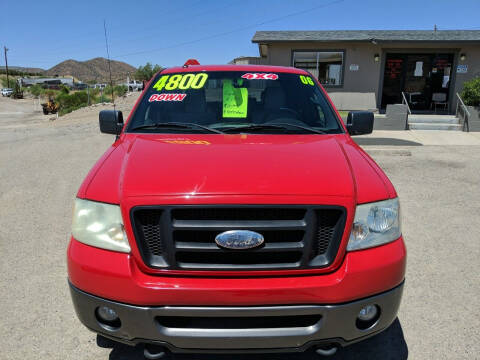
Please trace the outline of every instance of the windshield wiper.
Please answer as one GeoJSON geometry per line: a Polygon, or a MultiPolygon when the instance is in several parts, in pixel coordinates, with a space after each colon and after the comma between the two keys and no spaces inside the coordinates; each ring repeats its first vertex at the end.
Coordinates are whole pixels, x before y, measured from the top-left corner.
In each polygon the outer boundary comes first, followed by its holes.
{"type": "Polygon", "coordinates": [[[247,125],[235,127],[231,127],[221,128],[225,132],[239,131],[248,130],[266,130],[275,129],[286,130],[291,127],[301,129],[311,133],[326,134],[326,132],[303,126],[286,123],[273,123],[271,124],[257,124],[247,125]]]}
{"type": "Polygon", "coordinates": [[[283,126],[288,127],[286,126],[294,127],[300,129],[302,129],[309,132],[321,134],[327,134],[327,132],[309,127],[295,124],[285,123],[273,123],[270,125],[283,126]]]}
{"type": "Polygon", "coordinates": [[[151,128],[178,128],[187,129],[198,128],[212,133],[223,134],[224,132],[205,126],[193,123],[168,122],[163,122],[165,123],[158,123],[141,125],[130,129],[132,131],[151,128]]]}

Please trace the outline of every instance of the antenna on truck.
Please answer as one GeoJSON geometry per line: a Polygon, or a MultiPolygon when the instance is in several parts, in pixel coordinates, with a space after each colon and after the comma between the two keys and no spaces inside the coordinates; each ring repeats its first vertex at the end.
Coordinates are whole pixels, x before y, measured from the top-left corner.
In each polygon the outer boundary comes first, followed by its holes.
{"type": "Polygon", "coordinates": [[[104,32],[105,38],[106,48],[108,63],[109,75],[110,81],[111,91],[113,106],[114,112],[115,110],[115,103],[113,85],[112,76],[110,60],[108,43],[107,36],[106,22],[104,18],[104,32]]]}

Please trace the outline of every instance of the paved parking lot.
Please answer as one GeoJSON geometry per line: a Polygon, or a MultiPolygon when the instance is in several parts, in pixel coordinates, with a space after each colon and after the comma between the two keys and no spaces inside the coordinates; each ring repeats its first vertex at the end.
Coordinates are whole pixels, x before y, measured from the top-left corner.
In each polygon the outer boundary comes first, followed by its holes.
{"type": "MultiPolygon", "coordinates": [[[[67,288],[65,254],[70,228],[72,200],[81,181],[94,162],[113,140],[112,136],[102,135],[97,131],[96,118],[99,108],[87,111],[78,119],[68,122],[68,118],[51,121],[34,111],[30,105],[8,110],[7,99],[0,102],[0,276],[0,359],[142,359],[141,349],[100,342],[75,317],[67,288]]],[[[480,283],[479,279],[480,239],[480,149],[479,145],[422,145],[421,141],[394,141],[387,133],[359,139],[393,181],[401,198],[404,232],[409,253],[406,286],[398,320],[385,332],[373,338],[340,351],[333,359],[480,359],[480,283]]],[[[315,359],[314,353],[304,354],[212,357],[193,355],[176,356],[175,359],[315,359]]],[[[122,108],[132,106],[127,103],[122,108]]]]}

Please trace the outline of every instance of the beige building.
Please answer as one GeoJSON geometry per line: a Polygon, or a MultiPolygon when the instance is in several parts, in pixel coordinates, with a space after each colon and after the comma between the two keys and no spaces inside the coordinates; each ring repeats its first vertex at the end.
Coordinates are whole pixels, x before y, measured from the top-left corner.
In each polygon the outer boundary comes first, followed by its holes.
{"type": "Polygon", "coordinates": [[[251,42],[258,44],[261,60],[256,60],[256,63],[287,66],[293,66],[307,70],[321,82],[338,108],[344,110],[362,110],[375,109],[384,110],[388,104],[402,103],[402,92],[413,111],[423,112],[434,111],[454,112],[456,103],[456,93],[461,92],[464,82],[480,75],[480,31],[461,30],[427,31],[422,30],[408,31],[257,31],[251,42]]]}

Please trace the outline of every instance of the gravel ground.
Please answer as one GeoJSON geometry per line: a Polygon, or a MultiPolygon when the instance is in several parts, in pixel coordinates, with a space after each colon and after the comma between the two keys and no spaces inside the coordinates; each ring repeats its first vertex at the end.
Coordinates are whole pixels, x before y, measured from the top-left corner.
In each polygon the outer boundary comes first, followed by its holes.
{"type": "MultiPolygon", "coordinates": [[[[0,317],[0,359],[143,359],[141,349],[97,341],[96,336],[84,328],[76,318],[70,299],[66,279],[65,253],[70,229],[72,202],[78,187],[91,166],[112,142],[114,137],[98,133],[97,113],[107,105],[81,110],[54,121],[34,107],[31,100],[16,101],[0,98],[0,255],[0,308],[4,312],[0,317]]],[[[480,292],[479,273],[480,243],[476,226],[480,226],[480,146],[403,146],[389,146],[384,135],[378,144],[370,137],[365,147],[386,172],[395,185],[402,201],[404,231],[409,253],[406,286],[398,320],[385,333],[340,351],[333,359],[480,359],[480,292]]],[[[227,356],[175,356],[176,359],[302,359],[317,358],[311,353],[289,355],[227,356]]],[[[119,109],[130,109],[136,96],[119,100],[119,109]]]]}

